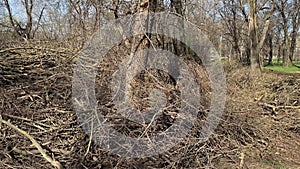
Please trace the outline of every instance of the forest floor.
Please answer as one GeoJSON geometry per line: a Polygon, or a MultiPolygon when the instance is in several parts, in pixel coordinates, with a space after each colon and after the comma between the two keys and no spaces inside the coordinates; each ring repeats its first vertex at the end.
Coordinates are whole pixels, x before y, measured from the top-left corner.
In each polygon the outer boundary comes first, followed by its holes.
{"type": "MultiPolygon", "coordinates": [[[[195,125],[190,134],[179,144],[162,154],[151,157],[135,159],[119,157],[104,150],[89,138],[82,129],[72,105],[72,78],[74,65],[77,56],[75,51],[59,44],[50,47],[34,44],[27,47],[7,47],[0,49],[0,114],[2,118],[0,125],[0,168],[6,169],[13,168],[53,168],[61,166],[65,168],[172,168],[229,168],[235,168],[296,169],[300,168],[300,76],[292,74],[281,74],[270,72],[264,72],[258,76],[252,76],[249,68],[232,63],[228,63],[224,65],[227,83],[227,98],[225,111],[218,127],[207,142],[202,143],[197,139],[201,126],[201,121],[195,125]],[[40,155],[42,149],[44,156],[40,155]],[[37,144],[41,146],[37,150],[37,144]]],[[[203,78],[203,67],[190,63],[202,83],[202,93],[209,94],[209,87],[207,87],[207,78],[203,78]]],[[[98,92],[104,95],[109,95],[109,90],[100,87],[98,92]]],[[[103,71],[109,72],[106,67],[110,62],[102,65],[103,71]]],[[[106,73],[99,80],[108,78],[110,74],[106,73]]],[[[103,101],[103,105],[107,105],[107,102],[103,101]]],[[[108,112],[112,111],[108,105],[108,112]]],[[[203,115],[208,110],[203,110],[203,115]]]]}
{"type": "Polygon", "coordinates": [[[250,124],[255,128],[260,130],[261,134],[260,138],[252,138],[255,144],[243,145],[242,150],[244,158],[244,162],[248,168],[272,168],[276,169],[295,168],[300,168],[300,154],[299,156],[300,148],[300,129],[300,111],[299,102],[300,90],[299,86],[300,82],[300,77],[298,74],[276,73],[267,71],[257,78],[253,78],[247,82],[241,79],[247,79],[249,72],[248,68],[239,68],[227,73],[228,85],[238,84],[238,87],[228,86],[229,92],[231,88],[234,90],[232,93],[228,92],[228,103],[235,105],[237,109],[236,111],[228,106],[226,108],[232,112],[244,114],[248,119],[250,124]]]}

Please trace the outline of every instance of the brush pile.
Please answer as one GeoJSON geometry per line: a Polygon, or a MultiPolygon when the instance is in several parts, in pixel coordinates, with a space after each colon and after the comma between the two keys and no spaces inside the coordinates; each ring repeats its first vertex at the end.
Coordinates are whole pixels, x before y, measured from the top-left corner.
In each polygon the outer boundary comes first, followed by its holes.
{"type": "MultiPolygon", "coordinates": [[[[198,113],[198,119],[188,136],[177,145],[163,154],[138,159],[122,158],[110,153],[99,146],[84,132],[72,105],[72,78],[78,50],[63,43],[30,43],[14,46],[6,46],[0,49],[0,113],[1,117],[0,130],[0,168],[119,168],[234,168],[239,167],[244,168],[260,167],[258,161],[270,160],[288,166],[298,166],[299,157],[296,153],[285,151],[292,147],[296,147],[300,132],[299,110],[300,82],[298,77],[265,73],[259,78],[252,78],[248,69],[238,67],[229,69],[227,73],[227,98],[226,109],[219,125],[208,141],[203,143],[199,139],[205,118],[209,112],[210,85],[207,73],[203,67],[190,61],[187,62],[197,77],[197,81],[201,86],[199,90],[204,97],[201,101],[202,108],[198,113]],[[277,157],[276,152],[287,157],[292,153],[295,157],[283,160],[277,157]],[[274,148],[279,146],[278,140],[286,147],[274,152],[274,148]],[[285,136],[289,136],[291,141],[287,143],[285,136]]],[[[99,65],[98,74],[96,78],[96,93],[102,96],[97,98],[99,106],[112,124],[120,133],[136,138],[148,128],[142,125],[137,125],[125,119],[119,118],[109,119],[115,112],[114,106],[109,104],[111,98],[109,85],[111,76],[122,59],[121,55],[126,55],[125,49],[117,49],[111,51],[110,57],[99,65]],[[124,51],[116,55],[116,51],[124,51]]],[[[138,76],[132,81],[133,93],[133,103],[142,110],[148,106],[148,102],[142,100],[150,94],[146,91],[142,92],[144,86],[160,89],[164,87],[166,95],[174,105],[178,102],[177,97],[180,93],[176,88],[167,74],[155,71],[150,72],[152,79],[144,75],[138,76]]],[[[165,112],[165,116],[157,120],[149,131],[149,135],[164,130],[172,125],[174,116],[169,112],[165,112]]],[[[169,110],[174,111],[174,107],[169,110]]]]}

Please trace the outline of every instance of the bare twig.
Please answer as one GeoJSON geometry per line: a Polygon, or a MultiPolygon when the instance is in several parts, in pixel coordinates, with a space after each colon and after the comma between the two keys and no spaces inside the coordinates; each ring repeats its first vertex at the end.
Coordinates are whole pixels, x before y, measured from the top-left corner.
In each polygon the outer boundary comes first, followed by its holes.
{"type": "Polygon", "coordinates": [[[242,169],[244,165],[244,161],[245,155],[243,152],[241,152],[240,159],[239,169],[242,169]]]}
{"type": "Polygon", "coordinates": [[[92,141],[93,133],[93,124],[94,124],[92,120],[91,125],[91,129],[90,136],[87,149],[85,154],[84,157],[87,156],[88,152],[89,153],[92,141]]]}
{"type": "Polygon", "coordinates": [[[59,169],[63,169],[63,166],[59,163],[61,162],[59,162],[47,155],[45,151],[37,141],[30,135],[25,131],[19,128],[8,121],[2,119],[2,117],[0,114],[0,123],[2,123],[15,130],[29,139],[32,143],[38,150],[47,161],[51,163],[51,165],[52,165],[59,169]]]}
{"type": "Polygon", "coordinates": [[[272,109],[272,111],[276,114],[277,114],[276,111],[276,110],[283,109],[300,109],[300,106],[277,106],[266,103],[261,103],[260,101],[259,105],[272,109]]]}

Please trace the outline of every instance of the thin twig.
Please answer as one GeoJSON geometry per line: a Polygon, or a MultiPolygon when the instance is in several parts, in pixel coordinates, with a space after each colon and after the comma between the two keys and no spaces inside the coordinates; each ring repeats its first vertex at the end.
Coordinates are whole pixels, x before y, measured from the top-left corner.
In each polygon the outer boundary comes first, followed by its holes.
{"type": "Polygon", "coordinates": [[[52,165],[59,169],[63,169],[63,166],[59,163],[61,162],[59,162],[47,155],[45,151],[37,141],[30,135],[25,131],[10,123],[9,121],[3,120],[1,114],[0,116],[0,123],[2,123],[15,130],[29,139],[32,143],[38,150],[47,161],[51,163],[51,165],[52,165]]]}
{"type": "Polygon", "coordinates": [[[93,133],[93,120],[91,123],[91,129],[89,141],[87,149],[85,154],[84,157],[87,156],[88,152],[89,153],[92,141],[93,133]]]}
{"type": "Polygon", "coordinates": [[[272,111],[276,114],[277,114],[276,111],[276,110],[281,109],[300,109],[300,106],[277,106],[266,103],[263,103],[259,102],[258,104],[265,107],[272,109],[272,111]]]}
{"type": "Polygon", "coordinates": [[[242,169],[244,165],[244,161],[245,155],[243,152],[241,152],[240,159],[239,169],[242,169]]]}

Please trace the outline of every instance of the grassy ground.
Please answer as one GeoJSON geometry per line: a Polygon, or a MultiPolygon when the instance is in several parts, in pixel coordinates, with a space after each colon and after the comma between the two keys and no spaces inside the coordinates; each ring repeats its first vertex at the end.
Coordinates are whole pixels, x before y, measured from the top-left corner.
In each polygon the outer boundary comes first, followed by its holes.
{"type": "Polygon", "coordinates": [[[281,65],[277,65],[273,64],[275,65],[269,65],[265,67],[265,69],[270,70],[271,70],[284,73],[300,73],[300,68],[296,66],[292,65],[294,66],[291,66],[285,67],[281,65]]]}
{"type": "Polygon", "coordinates": [[[282,60],[279,60],[279,62],[277,58],[273,59],[273,65],[269,65],[265,66],[265,69],[274,71],[284,73],[300,73],[300,64],[299,60],[298,62],[295,61],[292,66],[284,67],[282,64],[282,60]]]}

